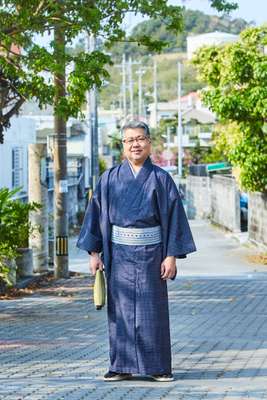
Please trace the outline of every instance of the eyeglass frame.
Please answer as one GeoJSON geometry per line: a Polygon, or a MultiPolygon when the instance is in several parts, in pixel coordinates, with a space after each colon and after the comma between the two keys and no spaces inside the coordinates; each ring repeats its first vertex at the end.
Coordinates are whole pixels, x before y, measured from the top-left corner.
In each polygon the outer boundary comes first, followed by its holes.
{"type": "Polygon", "coordinates": [[[140,136],[142,135],[135,137],[137,138],[132,138],[122,139],[123,144],[132,145],[133,145],[135,141],[138,143],[140,143],[141,140],[141,143],[144,143],[146,139],[150,142],[151,142],[150,137],[146,135],[140,136]]]}

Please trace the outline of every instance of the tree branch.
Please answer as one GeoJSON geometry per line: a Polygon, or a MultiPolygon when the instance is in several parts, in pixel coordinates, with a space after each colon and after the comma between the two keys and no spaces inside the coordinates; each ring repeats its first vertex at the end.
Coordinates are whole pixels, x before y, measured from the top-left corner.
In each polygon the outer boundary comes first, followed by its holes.
{"type": "Polygon", "coordinates": [[[8,123],[10,119],[13,115],[17,114],[17,113],[22,105],[25,101],[26,99],[21,97],[20,98],[14,106],[4,115],[3,115],[1,119],[2,119],[4,127],[8,123]]]}

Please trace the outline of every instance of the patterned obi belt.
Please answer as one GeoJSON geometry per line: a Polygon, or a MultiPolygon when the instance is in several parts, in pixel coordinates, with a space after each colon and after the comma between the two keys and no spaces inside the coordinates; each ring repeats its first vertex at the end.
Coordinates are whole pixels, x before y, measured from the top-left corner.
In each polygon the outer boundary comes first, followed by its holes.
{"type": "Polygon", "coordinates": [[[111,240],[113,243],[127,245],[148,245],[161,243],[162,239],[161,238],[161,227],[157,226],[149,228],[130,228],[120,227],[112,224],[112,233],[111,240]]]}

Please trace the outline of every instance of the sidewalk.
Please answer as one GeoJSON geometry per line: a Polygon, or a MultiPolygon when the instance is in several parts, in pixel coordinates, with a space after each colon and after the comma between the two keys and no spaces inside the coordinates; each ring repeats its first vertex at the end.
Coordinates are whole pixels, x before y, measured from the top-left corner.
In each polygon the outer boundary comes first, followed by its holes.
{"type": "Polygon", "coordinates": [[[82,399],[103,400],[135,400],[222,399],[226,400],[267,399],[267,267],[249,265],[244,258],[245,249],[240,249],[235,241],[229,238],[224,238],[222,233],[209,227],[205,223],[197,222],[193,226],[199,252],[182,262],[178,279],[169,283],[169,302],[170,306],[174,383],[159,383],[143,377],[117,383],[104,382],[102,377],[108,367],[108,347],[106,310],[95,311],[92,302],[92,293],[88,288],[92,283],[92,278],[85,274],[57,282],[53,287],[40,290],[32,296],[0,302],[0,400],[34,400],[78,400],[82,399]]]}

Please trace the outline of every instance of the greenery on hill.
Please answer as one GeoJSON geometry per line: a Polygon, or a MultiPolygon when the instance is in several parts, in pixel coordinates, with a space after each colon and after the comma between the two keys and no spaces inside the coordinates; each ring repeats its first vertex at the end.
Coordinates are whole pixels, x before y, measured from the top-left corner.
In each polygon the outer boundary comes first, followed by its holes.
{"type": "MultiPolygon", "coordinates": [[[[168,55],[155,56],[157,63],[157,78],[158,100],[163,102],[177,98],[177,60],[179,59],[183,62],[182,75],[182,92],[185,94],[202,88],[203,84],[196,80],[196,70],[194,66],[186,62],[184,54],[175,53],[173,58],[168,58],[168,55]]],[[[107,109],[112,108],[116,109],[120,107],[121,99],[121,89],[122,75],[121,66],[117,65],[113,65],[107,69],[110,75],[110,83],[100,91],[100,106],[107,109]]],[[[153,101],[153,57],[147,57],[145,56],[139,59],[144,70],[144,73],[142,77],[142,87],[144,104],[146,106],[153,101]]],[[[132,72],[134,84],[134,103],[135,113],[137,113],[138,101],[138,77],[137,72],[140,65],[136,64],[132,67],[132,72]]],[[[127,87],[127,101],[129,104],[129,92],[127,87]]]]}
{"type": "Polygon", "coordinates": [[[184,18],[184,28],[182,32],[178,34],[169,31],[164,20],[150,20],[139,23],[133,30],[127,42],[119,44],[111,48],[113,58],[120,59],[124,52],[127,56],[139,56],[148,55],[149,53],[148,49],[143,46],[139,46],[135,43],[131,42],[132,38],[144,35],[153,39],[163,41],[169,44],[165,48],[165,52],[184,52],[186,49],[186,37],[191,34],[200,34],[215,31],[219,31],[234,34],[238,34],[249,25],[246,21],[240,18],[236,19],[231,19],[229,16],[225,15],[221,17],[217,16],[206,15],[205,13],[195,10],[184,10],[183,14],[184,18]]]}
{"type": "MultiPolygon", "coordinates": [[[[180,59],[183,63],[182,93],[185,94],[202,88],[203,84],[196,79],[196,71],[194,67],[186,61],[186,37],[191,34],[198,34],[210,32],[216,30],[234,34],[238,34],[249,25],[244,19],[232,19],[228,16],[224,16],[220,17],[207,15],[200,11],[184,10],[184,30],[180,33],[176,34],[168,30],[164,20],[151,20],[140,23],[134,28],[128,41],[119,43],[108,50],[111,54],[114,65],[107,68],[110,75],[109,84],[101,90],[100,97],[100,103],[103,108],[120,108],[121,98],[122,69],[120,65],[122,60],[122,54],[125,53],[127,60],[131,55],[133,62],[139,61],[145,71],[143,77],[143,97],[145,106],[153,101],[153,61],[156,57],[158,72],[158,101],[167,101],[173,99],[177,96],[177,60],[180,59]],[[137,37],[140,35],[144,35],[156,40],[161,40],[168,43],[163,54],[159,55],[154,52],[154,54],[146,48],[131,41],[131,37],[137,37]]],[[[138,78],[137,71],[140,66],[135,64],[132,69],[133,73],[134,89],[134,99],[135,113],[137,113],[138,93],[138,78]]],[[[129,102],[129,92],[127,92],[127,98],[129,102]]]]}

